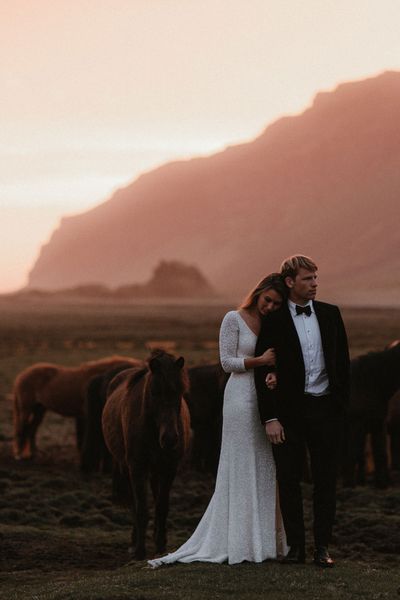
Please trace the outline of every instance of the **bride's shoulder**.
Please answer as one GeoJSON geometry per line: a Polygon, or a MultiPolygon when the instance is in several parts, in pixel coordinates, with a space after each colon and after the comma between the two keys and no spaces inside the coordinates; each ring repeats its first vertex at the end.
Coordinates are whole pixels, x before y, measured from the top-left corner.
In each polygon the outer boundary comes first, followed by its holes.
{"type": "Polygon", "coordinates": [[[239,312],[238,310],[230,310],[225,314],[224,319],[226,318],[231,319],[237,319],[239,312]]]}
{"type": "Polygon", "coordinates": [[[232,311],[228,311],[224,316],[222,322],[223,323],[227,324],[228,323],[236,323],[238,319],[238,311],[236,310],[230,310],[232,311]]]}

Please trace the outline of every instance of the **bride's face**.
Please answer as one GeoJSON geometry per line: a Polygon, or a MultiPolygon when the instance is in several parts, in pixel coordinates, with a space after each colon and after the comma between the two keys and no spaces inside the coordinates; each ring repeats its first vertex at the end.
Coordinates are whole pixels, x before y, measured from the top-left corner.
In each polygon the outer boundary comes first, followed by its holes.
{"type": "Polygon", "coordinates": [[[282,297],[277,291],[273,289],[269,289],[261,293],[257,301],[257,308],[258,312],[262,315],[266,315],[280,308],[282,304],[282,297]]]}

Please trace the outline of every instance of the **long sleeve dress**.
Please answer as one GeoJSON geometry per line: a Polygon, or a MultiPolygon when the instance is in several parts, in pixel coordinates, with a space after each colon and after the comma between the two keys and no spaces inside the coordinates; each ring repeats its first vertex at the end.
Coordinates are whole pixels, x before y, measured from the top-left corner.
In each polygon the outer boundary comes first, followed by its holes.
{"type": "Polygon", "coordinates": [[[253,370],[245,370],[244,360],[254,356],[257,337],[237,311],[230,311],[224,317],[220,331],[220,358],[223,369],[231,374],[225,389],[223,409],[223,425],[221,451],[214,493],[204,514],[192,536],[177,551],[148,562],[153,567],[176,562],[188,563],[198,561],[235,564],[244,561],[261,562],[267,559],[275,559],[278,555],[287,552],[286,540],[278,504],[275,467],[271,446],[267,439],[259,418],[253,370]]]}

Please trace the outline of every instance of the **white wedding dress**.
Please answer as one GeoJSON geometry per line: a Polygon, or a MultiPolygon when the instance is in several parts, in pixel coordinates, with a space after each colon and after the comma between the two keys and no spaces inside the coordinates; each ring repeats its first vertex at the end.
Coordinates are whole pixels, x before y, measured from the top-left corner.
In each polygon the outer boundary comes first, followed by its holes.
{"type": "Polygon", "coordinates": [[[277,498],[276,474],[272,450],[260,421],[253,372],[244,369],[244,358],[253,357],[257,338],[237,311],[230,311],[224,317],[220,332],[220,358],[224,370],[231,373],[224,393],[222,444],[214,494],[194,533],[178,550],[163,557],[148,561],[153,568],[175,562],[189,563],[195,561],[236,564],[244,561],[261,562],[287,552],[286,540],[277,498]]]}

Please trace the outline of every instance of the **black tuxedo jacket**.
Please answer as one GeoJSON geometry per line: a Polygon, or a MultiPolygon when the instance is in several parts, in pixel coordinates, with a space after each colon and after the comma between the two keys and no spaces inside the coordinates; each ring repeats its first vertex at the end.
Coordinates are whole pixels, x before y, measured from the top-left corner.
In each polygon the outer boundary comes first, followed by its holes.
{"type": "MultiPolygon", "coordinates": [[[[265,377],[270,369],[266,367],[255,368],[255,378],[260,416],[262,423],[270,419],[277,418],[283,421],[300,416],[303,403],[305,382],[305,370],[301,346],[287,303],[276,312],[270,314],[263,320],[255,351],[255,356],[259,356],[268,348],[273,347],[276,351],[276,369],[278,384],[276,390],[269,390],[265,383],[265,377]]],[[[348,401],[349,389],[349,356],[347,338],[340,312],[337,306],[317,301],[312,301],[319,325],[332,402],[337,406],[338,415],[344,411],[348,401]]]]}

